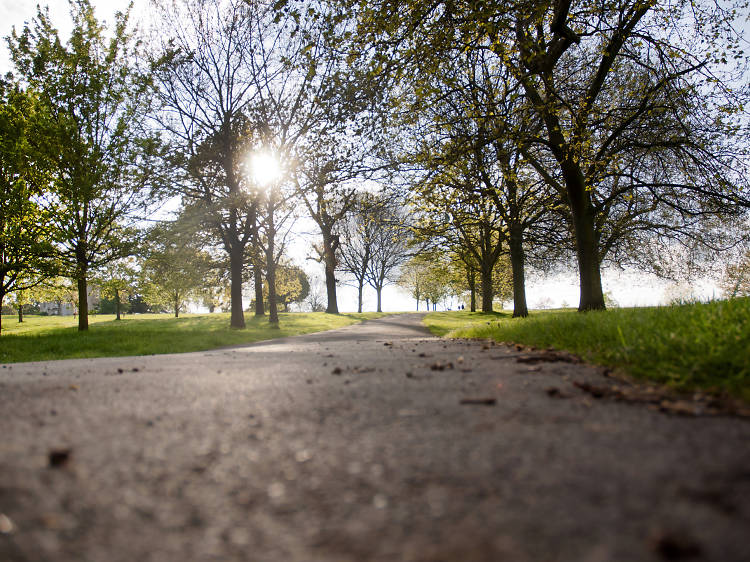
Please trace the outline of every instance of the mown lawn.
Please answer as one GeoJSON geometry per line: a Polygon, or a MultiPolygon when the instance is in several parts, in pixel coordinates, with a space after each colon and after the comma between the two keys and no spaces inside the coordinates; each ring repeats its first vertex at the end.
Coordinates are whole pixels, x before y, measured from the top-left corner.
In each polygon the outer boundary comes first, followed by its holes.
{"type": "Polygon", "coordinates": [[[536,313],[525,319],[512,319],[509,314],[470,314],[459,312],[434,313],[426,316],[425,323],[436,335],[454,337],[489,338],[499,341],[568,350],[591,362],[619,369],[632,376],[657,382],[682,391],[700,389],[750,400],[750,298],[666,307],[613,309],[609,311],[581,313],[571,310],[536,313]]]}
{"type": "Polygon", "coordinates": [[[166,314],[147,314],[123,317],[122,321],[116,321],[114,315],[91,315],[89,332],[77,332],[77,320],[72,317],[28,316],[19,324],[15,316],[3,316],[0,340],[0,363],[57,359],[158,354],[197,351],[337,328],[385,315],[381,313],[347,313],[336,315],[321,313],[280,313],[279,328],[271,328],[266,317],[258,318],[246,313],[247,328],[238,330],[229,328],[229,314],[189,314],[176,318],[166,314]]]}

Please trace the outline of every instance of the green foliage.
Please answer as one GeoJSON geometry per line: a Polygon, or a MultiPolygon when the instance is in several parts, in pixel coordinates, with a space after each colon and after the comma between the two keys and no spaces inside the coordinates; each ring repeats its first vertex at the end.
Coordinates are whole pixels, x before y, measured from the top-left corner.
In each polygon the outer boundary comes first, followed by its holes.
{"type": "MultiPolygon", "coordinates": [[[[307,276],[303,269],[297,266],[280,264],[276,269],[276,293],[278,303],[284,307],[284,311],[288,311],[290,304],[297,303],[301,303],[308,297],[310,290],[310,284],[307,276]]],[[[264,296],[267,296],[268,287],[264,284],[264,296]]]]}
{"type": "Polygon", "coordinates": [[[280,328],[270,329],[265,318],[250,318],[246,329],[238,330],[228,328],[229,314],[187,315],[181,318],[171,318],[166,315],[132,315],[116,323],[113,316],[99,315],[92,317],[90,331],[83,333],[75,332],[75,320],[71,317],[28,317],[24,323],[18,324],[14,317],[2,318],[8,328],[8,336],[4,337],[0,351],[0,363],[91,357],[143,355],[197,351],[233,345],[240,345],[270,339],[339,328],[367,319],[381,317],[378,313],[332,315],[321,313],[280,314],[280,328]]]}
{"type": "Polygon", "coordinates": [[[429,315],[425,321],[434,333],[443,334],[450,330],[449,337],[493,338],[497,341],[520,343],[540,347],[553,347],[570,351],[596,363],[619,368],[631,375],[664,384],[679,390],[705,389],[719,393],[723,392],[750,400],[750,299],[739,298],[726,301],[655,308],[620,309],[579,314],[568,311],[552,311],[533,314],[525,319],[500,318],[495,321],[485,321],[456,329],[454,324],[462,318],[462,313],[438,313],[429,315]]]}
{"type": "Polygon", "coordinates": [[[200,291],[204,286],[204,280],[215,266],[214,262],[209,254],[201,249],[200,241],[191,233],[182,231],[179,224],[164,224],[155,226],[150,232],[144,250],[145,258],[141,264],[139,290],[147,302],[153,307],[172,310],[177,317],[190,299],[199,297],[200,291]]]}
{"type": "Polygon", "coordinates": [[[48,225],[50,215],[40,204],[40,197],[47,177],[43,162],[30,143],[30,139],[41,118],[39,105],[34,95],[23,91],[18,84],[0,78],[0,162],[0,305],[7,294],[33,287],[52,271],[54,265],[50,257],[52,250],[48,225]]]}
{"type": "MultiPolygon", "coordinates": [[[[147,203],[142,191],[152,178],[147,172],[155,144],[142,127],[151,102],[149,79],[135,68],[135,40],[127,31],[128,13],[116,13],[110,38],[105,27],[96,20],[90,0],[71,1],[73,29],[68,43],[63,43],[46,10],[38,8],[36,18],[19,33],[14,30],[8,42],[12,60],[25,85],[35,92],[44,117],[30,141],[50,167],[52,183],[44,199],[59,260],[65,274],[78,281],[79,299],[85,301],[86,285],[90,271],[129,253],[132,247],[123,226],[127,215],[147,203]]],[[[86,330],[86,314],[84,309],[79,326],[86,330]]]]}

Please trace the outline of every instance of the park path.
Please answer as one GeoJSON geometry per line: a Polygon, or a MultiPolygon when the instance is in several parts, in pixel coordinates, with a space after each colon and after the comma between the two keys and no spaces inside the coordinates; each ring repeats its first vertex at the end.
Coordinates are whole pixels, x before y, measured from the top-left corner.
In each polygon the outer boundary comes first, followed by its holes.
{"type": "Polygon", "coordinates": [[[750,422],[734,417],[684,417],[580,390],[613,384],[599,369],[570,362],[569,357],[474,341],[448,341],[430,337],[417,314],[386,318],[329,332],[201,353],[2,365],[0,380],[0,561],[170,561],[241,560],[264,561],[567,561],[584,562],[690,560],[725,562],[750,561],[750,422]]]}

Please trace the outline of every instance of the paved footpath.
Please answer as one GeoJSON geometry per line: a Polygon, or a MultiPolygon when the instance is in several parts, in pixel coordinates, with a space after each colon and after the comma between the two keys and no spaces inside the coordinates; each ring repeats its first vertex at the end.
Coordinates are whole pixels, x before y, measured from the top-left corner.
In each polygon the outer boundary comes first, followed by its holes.
{"type": "Polygon", "coordinates": [[[578,386],[610,384],[600,370],[560,360],[550,361],[513,347],[433,338],[421,327],[419,315],[402,315],[324,333],[202,353],[2,365],[0,371],[0,561],[111,562],[246,560],[257,561],[558,561],[583,562],[693,560],[728,562],[750,561],[750,422],[736,417],[681,417],[585,392],[578,386]]]}

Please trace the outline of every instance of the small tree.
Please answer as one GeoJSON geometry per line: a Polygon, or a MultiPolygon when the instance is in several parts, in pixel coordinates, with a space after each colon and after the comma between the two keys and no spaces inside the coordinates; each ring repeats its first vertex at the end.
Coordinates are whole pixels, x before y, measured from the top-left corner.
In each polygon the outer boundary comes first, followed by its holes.
{"type": "Polygon", "coordinates": [[[121,320],[122,299],[126,299],[133,293],[137,283],[137,274],[135,266],[135,261],[132,257],[108,263],[97,275],[94,281],[99,285],[102,296],[114,299],[116,316],[116,320],[121,320]]]}
{"type": "Polygon", "coordinates": [[[159,225],[150,232],[144,260],[141,265],[141,278],[140,287],[144,298],[149,304],[169,307],[174,313],[175,317],[179,317],[179,312],[183,310],[188,300],[199,295],[206,275],[215,265],[210,256],[197,245],[189,233],[182,232],[173,225],[159,225]]]}

